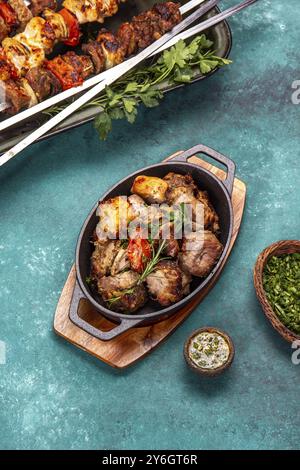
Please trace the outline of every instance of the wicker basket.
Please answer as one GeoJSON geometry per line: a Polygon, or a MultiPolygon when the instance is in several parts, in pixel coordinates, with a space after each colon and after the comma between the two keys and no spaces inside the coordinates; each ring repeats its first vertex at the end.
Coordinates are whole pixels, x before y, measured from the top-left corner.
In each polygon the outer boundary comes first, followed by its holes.
{"type": "Polygon", "coordinates": [[[300,252],[300,240],[284,240],[275,243],[266,248],[258,257],[254,269],[254,284],[259,301],[266,316],[273,326],[286,341],[293,342],[296,340],[300,340],[300,335],[297,334],[288,329],[279,319],[269,303],[266,297],[263,287],[263,280],[262,282],[264,267],[268,260],[271,256],[275,256],[293,253],[296,252],[300,252]]]}

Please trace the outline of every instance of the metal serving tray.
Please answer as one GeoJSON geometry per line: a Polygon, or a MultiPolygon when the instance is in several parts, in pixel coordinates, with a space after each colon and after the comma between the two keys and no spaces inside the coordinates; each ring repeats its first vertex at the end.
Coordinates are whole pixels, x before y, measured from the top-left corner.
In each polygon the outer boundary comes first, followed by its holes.
{"type": "MultiPolygon", "coordinates": [[[[0,154],[1,154],[16,144],[28,134],[45,122],[48,118],[45,114],[39,113],[20,123],[1,132],[0,139],[0,154]]],[[[118,13],[113,17],[106,20],[104,26],[110,30],[115,31],[122,22],[130,20],[135,15],[152,7],[158,0],[129,0],[121,5],[118,13]]],[[[225,21],[210,29],[206,34],[214,43],[214,49],[220,57],[227,58],[231,50],[232,40],[229,24],[225,21]]],[[[43,139],[69,129],[73,128],[90,121],[99,113],[100,109],[95,107],[79,110],[43,137],[43,139]]],[[[162,92],[172,91],[184,85],[182,84],[169,86],[167,81],[161,83],[160,88],[162,92]]],[[[195,74],[192,83],[206,78],[216,72],[217,69],[204,77],[199,71],[195,71],[195,74]]],[[[87,25],[84,32],[87,38],[94,27],[99,29],[99,25],[87,25]]],[[[57,46],[53,55],[64,52],[68,49],[57,46]]],[[[217,14],[220,10],[215,8],[205,16],[208,17],[217,14]]],[[[6,116],[2,115],[0,121],[4,120],[6,116]]],[[[182,0],[181,4],[186,3],[186,0],[182,0]]]]}

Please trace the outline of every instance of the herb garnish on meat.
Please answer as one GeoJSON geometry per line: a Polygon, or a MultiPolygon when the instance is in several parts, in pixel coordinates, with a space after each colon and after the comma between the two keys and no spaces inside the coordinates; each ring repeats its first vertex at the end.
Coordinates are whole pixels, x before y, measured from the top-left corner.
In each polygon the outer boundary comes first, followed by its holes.
{"type": "MultiPolygon", "coordinates": [[[[153,242],[151,242],[152,252],[152,257],[141,274],[137,283],[138,286],[143,283],[146,279],[149,274],[152,273],[156,265],[161,261],[170,258],[161,256],[166,244],[166,240],[162,240],[156,251],[153,242]]],[[[122,292],[122,295],[113,297],[108,300],[107,303],[110,307],[116,302],[120,300],[124,295],[129,295],[133,293],[136,286],[133,287],[122,292]]]]}

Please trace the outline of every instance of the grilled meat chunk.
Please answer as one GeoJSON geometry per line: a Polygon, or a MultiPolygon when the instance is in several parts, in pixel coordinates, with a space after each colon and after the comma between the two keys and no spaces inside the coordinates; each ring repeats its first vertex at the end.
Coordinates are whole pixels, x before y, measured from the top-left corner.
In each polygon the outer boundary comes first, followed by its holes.
{"type": "Polygon", "coordinates": [[[119,0],[88,0],[90,1],[82,0],[64,0],[63,5],[64,7],[75,15],[80,24],[83,24],[89,22],[97,22],[102,23],[104,22],[104,18],[112,16],[118,11],[119,4],[119,0]]]}
{"type": "Polygon", "coordinates": [[[52,72],[46,69],[39,67],[35,67],[28,71],[25,78],[27,79],[31,87],[34,91],[37,97],[38,101],[41,101],[46,98],[54,95],[61,92],[62,88],[60,82],[52,72]]]}
{"type": "Polygon", "coordinates": [[[134,27],[132,23],[126,22],[122,24],[121,24],[117,32],[117,37],[120,43],[122,44],[125,56],[127,57],[134,53],[137,49],[137,44],[136,40],[134,27]]]}
{"type": "Polygon", "coordinates": [[[199,211],[199,203],[203,204],[204,225],[205,229],[211,230],[215,233],[219,231],[219,218],[209,201],[208,195],[206,191],[200,191],[196,185],[193,179],[190,175],[183,175],[170,172],[163,178],[167,182],[169,187],[166,193],[166,198],[168,203],[173,205],[188,204],[192,205],[193,220],[196,220],[198,209],[199,211]]]}
{"type": "Polygon", "coordinates": [[[179,264],[182,270],[195,276],[200,277],[205,277],[210,273],[222,254],[223,246],[221,243],[213,233],[207,230],[199,232],[192,232],[183,239],[182,252],[179,256],[179,264]]]}
{"type": "Polygon", "coordinates": [[[132,214],[130,209],[130,205],[126,197],[119,196],[106,200],[100,203],[97,210],[97,216],[99,216],[99,221],[96,228],[97,235],[98,239],[116,238],[120,235],[120,230],[127,229],[127,224],[134,218],[132,214]]]}
{"type": "Polygon", "coordinates": [[[23,109],[28,108],[36,103],[36,99],[32,89],[30,88],[29,84],[22,80],[15,80],[9,79],[5,81],[0,81],[0,95],[5,96],[5,100],[7,104],[6,112],[9,114],[13,114],[17,113],[23,109]]]}
{"type": "Polygon", "coordinates": [[[106,57],[105,57],[103,49],[101,44],[100,44],[96,41],[89,41],[88,43],[84,44],[83,43],[82,49],[84,53],[88,54],[91,58],[94,66],[94,70],[96,74],[97,74],[104,70],[105,68],[106,57]]]}
{"type": "Polygon", "coordinates": [[[91,59],[87,56],[80,56],[76,54],[72,50],[63,55],[59,55],[53,59],[45,62],[45,67],[53,73],[58,79],[63,90],[66,90],[74,86],[78,86],[82,84],[84,79],[88,77],[93,69],[93,65],[91,59]]]}
{"type": "Polygon", "coordinates": [[[56,0],[31,0],[30,6],[30,10],[32,14],[32,16],[37,16],[41,13],[46,9],[48,8],[52,10],[56,10],[57,4],[56,0]]]}
{"type": "Polygon", "coordinates": [[[136,194],[143,198],[147,203],[157,203],[159,204],[165,202],[166,192],[168,188],[168,184],[162,178],[141,175],[136,177],[131,188],[131,192],[136,194]]]}
{"type": "Polygon", "coordinates": [[[12,7],[16,14],[19,22],[18,31],[23,31],[26,25],[30,20],[33,16],[31,11],[30,10],[26,5],[23,0],[8,0],[8,4],[12,7]]]}
{"type": "Polygon", "coordinates": [[[79,55],[77,54],[73,51],[69,51],[63,55],[63,60],[68,64],[73,67],[73,70],[84,79],[85,79],[92,74],[94,69],[92,61],[89,56],[83,55],[79,55]]]}
{"type": "Polygon", "coordinates": [[[111,267],[111,275],[114,276],[119,273],[130,268],[130,262],[128,258],[128,255],[127,248],[123,247],[121,247],[118,252],[115,258],[111,267]]]}
{"type": "Polygon", "coordinates": [[[147,293],[145,288],[142,284],[136,285],[139,279],[139,275],[132,271],[126,271],[115,276],[102,277],[98,282],[98,290],[104,301],[108,302],[111,309],[116,311],[132,313],[143,306],[147,300],[147,293]]]}
{"type": "Polygon", "coordinates": [[[1,43],[3,39],[8,36],[10,32],[10,28],[8,26],[5,22],[3,18],[0,15],[0,41],[1,43]]]}
{"type": "Polygon", "coordinates": [[[182,274],[177,262],[173,261],[165,260],[159,262],[151,274],[150,273],[146,279],[148,289],[152,298],[163,306],[166,307],[180,300],[183,296],[182,274]]]}
{"type": "Polygon", "coordinates": [[[103,53],[105,60],[104,69],[108,69],[123,62],[125,57],[125,52],[124,48],[116,36],[112,33],[104,29],[102,29],[99,33],[97,37],[97,42],[101,45],[103,53]]]}
{"type": "Polygon", "coordinates": [[[91,275],[94,280],[97,280],[101,278],[110,274],[112,266],[120,248],[121,244],[120,240],[116,240],[100,241],[99,240],[94,242],[95,249],[94,250],[91,259],[91,275]]]}
{"type": "Polygon", "coordinates": [[[180,3],[168,2],[164,2],[162,3],[158,3],[153,6],[153,11],[158,14],[158,19],[160,28],[163,33],[168,31],[181,21],[181,14],[179,9],[180,7],[180,3]]]}
{"type": "Polygon", "coordinates": [[[172,29],[177,24],[181,21],[181,15],[179,9],[179,4],[171,2],[166,2],[163,4],[156,4],[151,10],[144,12],[133,18],[131,23],[124,23],[119,29],[117,33],[118,38],[121,39],[121,43],[124,44],[126,55],[130,55],[140,49],[147,47],[154,41],[160,38],[164,34],[172,29]]]}
{"type": "Polygon", "coordinates": [[[129,202],[131,206],[131,210],[134,217],[134,218],[139,217],[144,217],[144,212],[145,214],[147,209],[147,205],[145,202],[141,197],[136,194],[133,194],[128,197],[128,202],[129,202]]]}
{"type": "Polygon", "coordinates": [[[182,282],[183,296],[185,296],[189,294],[190,292],[190,284],[192,280],[192,276],[191,274],[186,272],[182,270],[181,269],[182,278],[182,282]]]}
{"type": "Polygon", "coordinates": [[[204,206],[204,223],[205,229],[210,230],[214,233],[219,233],[220,229],[219,222],[219,218],[216,212],[209,199],[207,191],[200,191],[200,189],[197,193],[197,200],[199,200],[204,206]]]}

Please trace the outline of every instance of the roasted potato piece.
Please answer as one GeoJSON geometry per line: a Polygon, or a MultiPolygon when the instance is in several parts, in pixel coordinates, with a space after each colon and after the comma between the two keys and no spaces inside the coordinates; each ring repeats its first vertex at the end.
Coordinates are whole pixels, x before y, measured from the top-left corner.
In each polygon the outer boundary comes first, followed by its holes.
{"type": "Polygon", "coordinates": [[[165,194],[168,188],[167,182],[160,178],[156,177],[152,177],[141,175],[136,177],[132,186],[131,192],[138,195],[144,199],[148,203],[157,203],[159,204],[164,202],[166,198],[165,194]]]}

